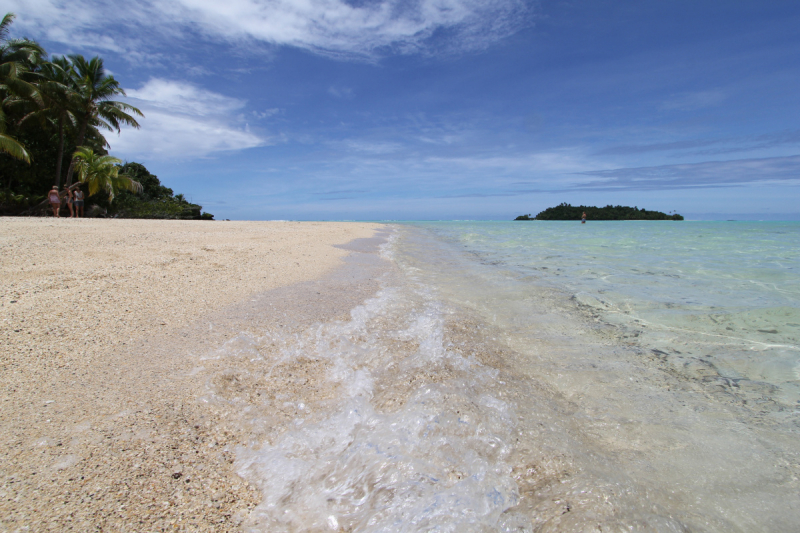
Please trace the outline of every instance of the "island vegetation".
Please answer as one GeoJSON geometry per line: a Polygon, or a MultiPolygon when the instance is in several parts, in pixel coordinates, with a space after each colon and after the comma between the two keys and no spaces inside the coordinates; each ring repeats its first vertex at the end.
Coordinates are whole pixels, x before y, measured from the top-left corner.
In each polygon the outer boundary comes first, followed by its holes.
{"type": "Polygon", "coordinates": [[[126,93],[112,74],[107,73],[100,57],[89,59],[79,55],[49,57],[43,47],[31,39],[10,39],[9,33],[14,17],[10,12],[0,22],[0,215],[40,215],[48,212],[45,195],[55,184],[63,197],[79,188],[87,192],[86,215],[141,218],[213,219],[213,214],[203,213],[200,205],[190,203],[180,194],[176,195],[139,163],[125,163],[109,154],[104,131],[120,132],[123,125],[139,128],[138,120],[145,115],[136,107],[114,99],[126,93]]]}
{"type": "Polygon", "coordinates": [[[111,213],[122,218],[183,219],[206,220],[213,220],[213,215],[209,213],[201,213],[202,206],[187,201],[182,194],[174,194],[173,190],[162,185],[157,177],[151,173],[140,163],[130,162],[120,166],[120,172],[132,178],[142,186],[142,190],[138,193],[123,189],[112,202],[105,203],[103,198],[98,198],[97,207],[105,208],[111,213]]]}
{"type": "Polygon", "coordinates": [[[677,221],[684,220],[684,217],[676,213],[671,214],[634,207],[608,205],[604,207],[584,206],[573,206],[567,203],[562,203],[557,206],[546,209],[532,218],[530,214],[518,216],[515,220],[544,220],[557,221],[580,220],[585,212],[588,220],[602,220],[606,221],[621,220],[673,220],[677,221]]]}

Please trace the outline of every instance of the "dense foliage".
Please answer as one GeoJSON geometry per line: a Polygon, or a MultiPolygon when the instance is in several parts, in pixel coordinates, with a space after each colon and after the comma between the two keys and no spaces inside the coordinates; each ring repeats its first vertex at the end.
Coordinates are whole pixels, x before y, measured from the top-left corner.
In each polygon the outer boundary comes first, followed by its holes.
{"type": "Polygon", "coordinates": [[[201,214],[201,206],[192,204],[165,187],[141,165],[133,163],[119,166],[119,160],[110,156],[102,130],[120,132],[122,124],[138,128],[137,118],[144,115],[132,105],[112,99],[125,93],[117,80],[106,72],[101,57],[87,59],[80,55],[48,57],[46,51],[37,43],[29,39],[8,39],[9,30],[15,15],[7,14],[0,22],[0,215],[41,214],[45,211],[44,197],[52,186],[80,188],[89,193],[86,202],[86,214],[147,218],[196,218],[213,219],[213,215],[201,214]],[[136,182],[140,178],[155,180],[155,187],[136,182]],[[143,197],[135,196],[140,189],[143,197]],[[73,176],[80,182],[73,184],[73,176]]]}
{"type": "Polygon", "coordinates": [[[213,215],[209,213],[201,213],[202,206],[188,202],[182,194],[175,195],[172,189],[161,185],[160,180],[152,174],[140,163],[131,162],[120,166],[120,172],[129,176],[143,186],[140,194],[125,190],[120,191],[114,199],[113,204],[99,200],[98,206],[107,209],[109,214],[125,218],[185,219],[204,220],[213,220],[213,215]]]}
{"type": "Polygon", "coordinates": [[[657,211],[652,211],[636,207],[618,206],[607,205],[606,207],[580,206],[573,206],[567,203],[562,203],[557,206],[549,208],[539,213],[534,217],[527,215],[518,216],[515,220],[580,220],[585,212],[588,220],[684,220],[684,217],[676,213],[672,215],[657,211]]]}

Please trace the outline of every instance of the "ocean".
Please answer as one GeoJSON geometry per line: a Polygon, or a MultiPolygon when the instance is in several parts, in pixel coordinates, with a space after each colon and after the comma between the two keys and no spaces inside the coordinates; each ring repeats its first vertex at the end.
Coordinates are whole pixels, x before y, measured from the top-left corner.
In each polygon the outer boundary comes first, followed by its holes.
{"type": "Polygon", "coordinates": [[[265,500],[245,521],[249,531],[726,531],[793,531],[800,520],[800,222],[533,222],[429,222],[392,225],[379,251],[386,264],[380,291],[350,313],[350,318],[315,324],[289,335],[276,329],[257,337],[239,336],[219,350],[225,357],[245,357],[262,367],[264,379],[285,379],[286,368],[304,361],[302,377],[288,393],[249,403],[239,411],[254,436],[251,443],[235,450],[237,472],[261,490],[265,500]],[[287,404],[294,415],[278,420],[272,413],[287,404]]]}

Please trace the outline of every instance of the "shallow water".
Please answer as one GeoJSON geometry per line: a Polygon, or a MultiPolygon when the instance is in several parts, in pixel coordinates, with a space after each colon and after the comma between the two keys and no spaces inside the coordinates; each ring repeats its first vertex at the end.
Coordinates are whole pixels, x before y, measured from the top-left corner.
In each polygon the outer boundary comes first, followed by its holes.
{"type": "Polygon", "coordinates": [[[352,311],[350,319],[235,337],[213,355],[230,360],[230,374],[210,383],[206,402],[222,404],[251,439],[236,451],[235,469],[265,495],[262,504],[247,517],[245,529],[256,531],[790,531],[800,522],[797,395],[798,225],[671,223],[566,224],[536,223],[447,223],[398,226],[382,253],[395,267],[383,277],[382,291],[352,311]]]}
{"type": "MultiPolygon", "coordinates": [[[[795,410],[800,403],[800,223],[708,222],[597,222],[581,226],[568,222],[532,223],[443,223],[426,225],[429,232],[475,255],[478,261],[493,264],[510,285],[521,286],[532,284],[560,289],[607,321],[636,330],[638,344],[657,350],[677,368],[685,368],[693,356],[709,359],[718,373],[729,380],[758,382],[773,390],[766,395],[784,409],[795,410]]],[[[483,275],[495,278],[499,272],[486,271],[483,275]]]]}

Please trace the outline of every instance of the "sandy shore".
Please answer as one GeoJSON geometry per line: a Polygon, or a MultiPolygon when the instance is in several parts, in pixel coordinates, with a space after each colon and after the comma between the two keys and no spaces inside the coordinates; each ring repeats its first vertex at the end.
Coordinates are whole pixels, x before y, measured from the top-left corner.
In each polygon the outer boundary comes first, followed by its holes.
{"type": "Polygon", "coordinates": [[[210,376],[224,368],[224,362],[206,362],[199,366],[195,355],[214,350],[234,332],[277,322],[309,321],[344,313],[375,289],[374,269],[354,267],[345,275],[334,275],[349,252],[334,245],[371,237],[380,225],[343,223],[139,221],[2,218],[0,224],[0,366],[2,373],[0,423],[0,531],[232,531],[260,500],[260,494],[232,471],[233,447],[241,437],[199,402],[210,376]]]}

